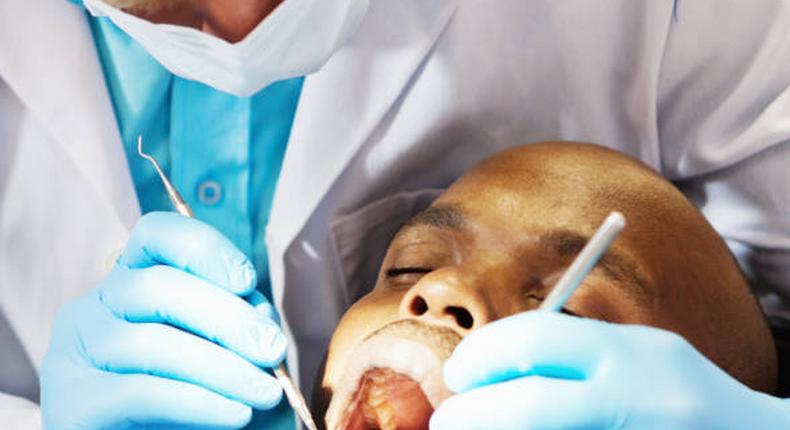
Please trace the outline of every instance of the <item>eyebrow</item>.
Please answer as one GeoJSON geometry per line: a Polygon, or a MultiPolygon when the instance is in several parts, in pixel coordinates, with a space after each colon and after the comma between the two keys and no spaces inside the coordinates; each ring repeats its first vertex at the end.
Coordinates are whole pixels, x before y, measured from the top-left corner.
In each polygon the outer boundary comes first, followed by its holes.
{"type": "MultiPolygon", "coordinates": [[[[609,248],[596,265],[601,267],[608,276],[616,281],[620,281],[625,288],[626,292],[634,294],[637,299],[645,299],[649,297],[649,291],[647,283],[634,262],[624,255],[609,248]]],[[[556,229],[541,235],[538,240],[539,246],[550,251],[563,258],[573,258],[579,253],[589,240],[589,237],[568,229],[556,229]]]]}
{"type": "Polygon", "coordinates": [[[450,229],[457,230],[462,228],[466,222],[466,217],[456,205],[440,204],[439,205],[431,206],[420,212],[404,224],[402,229],[419,226],[427,226],[445,229],[450,229]]]}

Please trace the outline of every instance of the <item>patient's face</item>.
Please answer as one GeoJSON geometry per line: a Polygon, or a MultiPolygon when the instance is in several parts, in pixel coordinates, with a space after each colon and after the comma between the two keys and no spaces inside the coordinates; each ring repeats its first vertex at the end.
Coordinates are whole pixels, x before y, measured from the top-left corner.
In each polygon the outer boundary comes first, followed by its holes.
{"type": "Polygon", "coordinates": [[[723,243],[690,204],[660,177],[627,158],[599,148],[571,144],[533,145],[493,157],[460,179],[433,204],[402,227],[391,242],[374,289],[346,312],[332,339],[318,397],[327,407],[326,422],[328,428],[359,429],[426,429],[431,412],[450,394],[441,381],[441,365],[465,335],[492,321],[538,307],[580,249],[611,210],[623,211],[629,225],[563,308],[567,314],[619,323],[635,323],[665,328],[680,333],[716,363],[751,385],[768,390],[773,373],[772,346],[757,308],[723,243]],[[743,370],[750,364],[731,357],[736,349],[742,357],[744,342],[756,349],[763,373],[743,370]],[[726,316],[727,324],[713,323],[704,317],[708,309],[726,316]]]}

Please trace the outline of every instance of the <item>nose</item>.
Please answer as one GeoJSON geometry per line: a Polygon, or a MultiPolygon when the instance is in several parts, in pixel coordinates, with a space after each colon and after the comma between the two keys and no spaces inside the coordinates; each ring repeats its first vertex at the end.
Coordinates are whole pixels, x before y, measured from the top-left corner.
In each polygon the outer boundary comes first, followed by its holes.
{"type": "Polygon", "coordinates": [[[458,277],[450,274],[441,274],[434,272],[425,276],[413,286],[404,296],[400,305],[400,316],[421,320],[427,323],[447,326],[463,333],[490,322],[490,314],[485,297],[480,290],[471,285],[462,283],[458,277]]]}

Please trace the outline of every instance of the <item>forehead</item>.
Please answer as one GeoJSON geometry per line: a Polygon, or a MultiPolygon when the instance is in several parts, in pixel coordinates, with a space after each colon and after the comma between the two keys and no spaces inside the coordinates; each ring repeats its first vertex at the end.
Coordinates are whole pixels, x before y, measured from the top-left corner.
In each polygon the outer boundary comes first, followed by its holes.
{"type": "Polygon", "coordinates": [[[654,172],[634,160],[617,153],[588,145],[539,145],[530,145],[495,155],[480,164],[457,180],[440,198],[439,203],[459,203],[470,213],[481,219],[486,218],[509,222],[524,220],[532,224],[541,222],[558,225],[570,225],[592,229],[612,210],[629,211],[629,218],[650,215],[644,208],[659,199],[664,207],[669,203],[662,197],[670,186],[654,172]]]}
{"type": "Polygon", "coordinates": [[[532,232],[531,236],[523,235],[519,237],[525,239],[548,232],[555,232],[554,236],[544,238],[542,243],[568,246],[586,243],[586,238],[592,235],[611,211],[622,209],[615,200],[607,197],[594,195],[588,190],[549,183],[519,183],[515,180],[503,180],[499,176],[493,181],[473,177],[474,181],[459,181],[438,198],[431,207],[416,215],[407,225],[426,225],[443,228],[464,226],[486,231],[490,234],[501,233],[508,237],[514,237],[513,233],[532,232]]]}

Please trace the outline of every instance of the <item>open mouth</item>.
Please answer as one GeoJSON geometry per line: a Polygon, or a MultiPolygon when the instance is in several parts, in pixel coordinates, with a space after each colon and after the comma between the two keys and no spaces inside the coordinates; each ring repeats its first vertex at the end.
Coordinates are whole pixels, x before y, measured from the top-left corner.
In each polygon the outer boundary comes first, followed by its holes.
{"type": "Polygon", "coordinates": [[[390,369],[374,368],[366,372],[361,379],[357,390],[343,419],[341,428],[347,430],[415,430],[428,429],[429,421],[434,409],[417,381],[405,375],[395,372],[390,369]]]}
{"type": "Polygon", "coordinates": [[[461,339],[460,335],[448,328],[430,326],[411,320],[402,320],[386,325],[367,337],[354,351],[354,358],[345,364],[346,371],[337,385],[326,413],[327,428],[333,430],[427,430],[431,415],[441,402],[452,394],[444,385],[442,375],[442,366],[461,339]]]}

